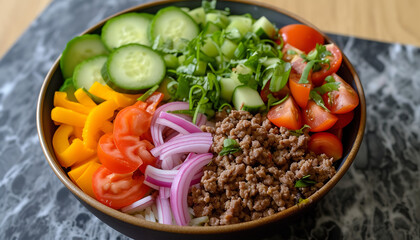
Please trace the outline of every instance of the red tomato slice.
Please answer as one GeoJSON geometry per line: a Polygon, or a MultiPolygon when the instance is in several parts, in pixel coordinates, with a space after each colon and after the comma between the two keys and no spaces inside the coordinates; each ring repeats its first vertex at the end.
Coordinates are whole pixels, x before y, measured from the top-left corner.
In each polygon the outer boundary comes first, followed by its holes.
{"type": "Polygon", "coordinates": [[[292,24],[283,27],[279,30],[279,34],[282,36],[284,43],[287,43],[305,52],[305,53],[309,53],[313,49],[315,48],[316,44],[324,44],[324,37],[316,30],[306,25],[298,24],[292,24]]]}
{"type": "Polygon", "coordinates": [[[347,83],[340,77],[336,74],[333,74],[334,80],[341,83],[340,84],[338,91],[333,91],[330,93],[331,99],[329,98],[328,93],[323,95],[324,102],[327,108],[333,113],[338,114],[342,114],[347,113],[351,111],[357,107],[359,103],[359,98],[357,92],[347,83]]]}
{"type": "Polygon", "coordinates": [[[133,176],[133,174],[120,174],[114,173],[109,170],[102,165],[94,174],[92,183],[95,196],[97,200],[106,205],[112,208],[117,209],[127,206],[141,199],[148,193],[150,189],[147,185],[143,184],[144,176],[133,176]]]}
{"type": "Polygon", "coordinates": [[[310,131],[313,132],[318,132],[325,131],[329,129],[336,123],[338,119],[335,115],[328,112],[324,109],[316,104],[314,101],[310,100],[307,105],[302,111],[303,119],[304,123],[310,126],[310,131]]]}
{"type": "Polygon", "coordinates": [[[291,130],[296,130],[301,128],[302,126],[302,119],[299,107],[297,106],[295,102],[291,96],[289,96],[284,102],[271,108],[267,114],[267,118],[274,124],[279,127],[285,127],[291,130]]]}
{"type": "Polygon", "coordinates": [[[297,104],[302,108],[306,107],[309,100],[310,92],[312,88],[312,84],[310,80],[310,76],[308,76],[309,83],[307,84],[301,84],[299,83],[301,75],[297,73],[293,68],[292,70],[289,77],[289,85],[290,91],[297,104]]]}
{"type": "Polygon", "coordinates": [[[350,111],[350,112],[342,114],[337,114],[335,115],[338,119],[334,126],[330,128],[333,129],[341,129],[348,125],[352,120],[354,116],[354,111],[350,111]]]}
{"type": "Polygon", "coordinates": [[[114,139],[112,133],[107,133],[102,136],[99,140],[97,151],[98,158],[105,167],[115,173],[124,174],[133,172],[138,168],[138,164],[127,159],[123,155],[118,149],[115,145],[114,139]]]}
{"type": "Polygon", "coordinates": [[[341,158],[343,153],[343,147],[341,141],[333,134],[326,132],[321,132],[312,135],[310,140],[308,143],[308,149],[316,154],[320,154],[325,153],[328,157],[332,157],[335,161],[341,158]]]}
{"type": "Polygon", "coordinates": [[[336,136],[337,136],[337,137],[341,142],[343,134],[343,129],[341,128],[334,129],[332,128],[326,131],[330,133],[331,133],[336,136]]]}
{"type": "Polygon", "coordinates": [[[327,76],[332,75],[332,74],[337,72],[341,65],[342,61],[342,54],[341,52],[336,45],[332,44],[328,44],[327,46],[326,44],[326,49],[332,53],[332,56],[328,56],[326,57],[330,59],[330,65],[326,64],[324,64],[320,70],[312,73],[312,80],[314,85],[317,86],[321,85],[324,81],[327,76]]]}
{"type": "Polygon", "coordinates": [[[263,101],[266,102],[268,101],[268,95],[271,94],[276,98],[279,99],[283,99],[290,91],[286,84],[280,91],[276,92],[271,92],[269,89],[270,81],[268,81],[264,88],[261,90],[260,95],[263,101]]]}
{"type": "Polygon", "coordinates": [[[299,56],[304,53],[304,52],[298,49],[287,43],[285,43],[282,49],[283,57],[282,59],[285,61],[290,62],[295,56],[299,56]],[[289,50],[291,50],[293,54],[289,54],[289,50]]]}
{"type": "Polygon", "coordinates": [[[146,102],[139,101],[135,104],[121,110],[117,115],[114,121],[114,132],[113,130],[115,144],[127,161],[131,161],[133,165],[137,165],[143,173],[147,165],[154,165],[156,161],[155,157],[149,152],[154,146],[149,141],[143,138],[148,138],[147,135],[150,129],[151,119],[156,108],[163,98],[163,94],[156,92],[146,100],[146,102]]]}

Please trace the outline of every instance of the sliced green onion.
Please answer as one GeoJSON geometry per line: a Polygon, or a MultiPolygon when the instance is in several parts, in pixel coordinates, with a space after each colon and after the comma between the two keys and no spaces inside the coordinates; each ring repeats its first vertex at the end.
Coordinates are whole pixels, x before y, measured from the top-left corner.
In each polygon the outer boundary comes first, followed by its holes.
{"type": "Polygon", "coordinates": [[[156,85],[154,86],[147,91],[141,96],[136,100],[141,101],[145,102],[159,87],[159,85],[156,85]]]}

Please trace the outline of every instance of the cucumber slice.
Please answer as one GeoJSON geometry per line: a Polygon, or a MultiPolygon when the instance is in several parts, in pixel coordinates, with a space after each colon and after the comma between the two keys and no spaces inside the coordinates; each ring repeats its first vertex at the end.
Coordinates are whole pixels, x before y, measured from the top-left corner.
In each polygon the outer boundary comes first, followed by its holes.
{"type": "Polygon", "coordinates": [[[199,76],[204,76],[206,72],[207,66],[207,62],[203,61],[200,60],[196,66],[195,70],[194,71],[194,75],[199,76]]]}
{"type": "Polygon", "coordinates": [[[230,102],[232,101],[232,96],[235,89],[237,87],[243,84],[236,78],[237,79],[229,78],[222,78],[220,79],[221,93],[221,97],[227,101],[230,102]]]}
{"type": "Polygon", "coordinates": [[[69,78],[73,76],[73,72],[76,66],[83,61],[87,59],[92,57],[101,55],[108,54],[108,50],[102,42],[100,36],[95,34],[88,34],[80,36],[74,38],[68,42],[65,49],[62,54],[60,61],[60,66],[63,76],[65,79],[69,78]]]}
{"type": "Polygon", "coordinates": [[[148,34],[148,29],[151,22],[153,18],[153,14],[143,13],[127,13],[108,20],[102,29],[101,37],[104,44],[111,50],[127,44],[134,43],[150,46],[151,44],[148,34]]]}
{"type": "Polygon", "coordinates": [[[171,54],[167,54],[164,56],[164,60],[167,68],[175,69],[179,66],[179,62],[177,57],[175,55],[171,54]]]}
{"type": "Polygon", "coordinates": [[[239,16],[235,16],[235,18],[233,18],[228,26],[227,25],[226,31],[230,31],[234,29],[237,29],[243,38],[244,35],[245,36],[246,33],[251,31],[252,29],[252,19],[251,19],[247,17],[239,16]]]}
{"type": "Polygon", "coordinates": [[[205,22],[205,13],[204,8],[200,7],[195,9],[194,9],[188,12],[189,15],[194,19],[197,24],[204,24],[205,22]]]}
{"type": "Polygon", "coordinates": [[[74,88],[73,79],[71,78],[69,78],[65,80],[63,84],[59,89],[60,92],[66,92],[68,100],[72,101],[77,102],[77,100],[74,95],[74,93],[76,90],[75,86],[74,88]]]}
{"type": "Polygon", "coordinates": [[[159,36],[159,39],[162,43],[171,42],[173,43],[173,48],[177,50],[181,50],[183,45],[185,47],[185,41],[189,41],[195,38],[199,34],[200,30],[196,22],[186,13],[177,7],[172,6],[160,9],[153,19],[150,28],[150,35],[154,42],[159,36]]]}
{"type": "Polygon", "coordinates": [[[73,83],[76,89],[81,88],[90,89],[90,88],[94,82],[98,82],[104,85],[106,84],[101,74],[101,70],[108,58],[104,55],[88,59],[84,61],[77,66],[74,71],[73,78],[73,83]]]}
{"type": "Polygon", "coordinates": [[[212,22],[208,22],[204,28],[203,31],[205,36],[206,35],[211,34],[217,31],[219,31],[222,29],[217,26],[217,25],[212,22]]]}
{"type": "Polygon", "coordinates": [[[267,38],[274,39],[276,34],[276,29],[272,23],[264,16],[263,16],[255,22],[252,27],[252,31],[258,36],[261,38],[267,38]]]}
{"type": "Polygon", "coordinates": [[[252,73],[252,70],[246,66],[242,64],[238,64],[233,72],[231,73],[230,78],[236,81],[240,82],[238,76],[238,75],[243,74],[248,74],[252,73]]]}
{"type": "Polygon", "coordinates": [[[201,47],[201,51],[205,54],[210,57],[215,57],[219,55],[219,52],[216,46],[216,43],[209,38],[204,41],[204,45],[201,47]]]}
{"type": "Polygon", "coordinates": [[[263,101],[260,96],[260,95],[257,90],[256,90],[244,85],[243,85],[236,87],[233,93],[232,101],[234,106],[237,110],[243,110],[255,113],[256,112],[260,111],[265,106],[263,101]]]}
{"type": "Polygon", "coordinates": [[[238,45],[230,40],[229,39],[225,39],[221,47],[221,51],[227,58],[232,59],[234,55],[234,53],[238,45]]]}
{"type": "Polygon", "coordinates": [[[160,55],[147,46],[136,44],[128,44],[116,49],[110,55],[106,64],[102,70],[102,74],[107,84],[115,90],[120,92],[129,93],[138,93],[145,89],[149,88],[160,83],[163,79],[166,73],[166,68],[165,63],[161,55],[160,55]]]}
{"type": "Polygon", "coordinates": [[[229,24],[229,20],[227,16],[222,14],[219,12],[212,12],[206,14],[206,23],[211,22],[213,23],[220,28],[227,28],[225,27],[229,24]]]}

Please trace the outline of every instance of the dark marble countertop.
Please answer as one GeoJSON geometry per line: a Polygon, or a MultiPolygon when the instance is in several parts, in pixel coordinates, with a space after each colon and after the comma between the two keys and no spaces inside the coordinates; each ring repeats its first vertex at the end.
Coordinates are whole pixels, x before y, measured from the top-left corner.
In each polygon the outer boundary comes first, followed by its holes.
{"type": "MultiPolygon", "coordinates": [[[[270,239],[416,239],[420,237],[420,49],[411,46],[381,43],[341,36],[332,36],[356,68],[363,83],[367,102],[367,123],[365,136],[359,152],[349,171],[330,193],[312,210],[295,224],[270,239]]],[[[85,209],[57,178],[49,167],[40,147],[35,122],[37,96],[45,76],[69,39],[104,18],[123,9],[145,2],[141,0],[94,0],[90,1],[76,0],[55,0],[37,19],[0,62],[0,216],[0,239],[127,239],[123,235],[107,226],[85,209]]]]}

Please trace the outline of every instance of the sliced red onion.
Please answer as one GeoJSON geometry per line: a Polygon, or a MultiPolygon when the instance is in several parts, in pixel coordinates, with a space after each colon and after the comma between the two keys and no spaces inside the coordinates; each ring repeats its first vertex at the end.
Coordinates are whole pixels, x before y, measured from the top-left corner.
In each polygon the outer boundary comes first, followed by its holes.
{"type": "Polygon", "coordinates": [[[199,127],[205,124],[206,124],[207,120],[207,117],[203,114],[200,113],[200,115],[199,113],[196,121],[196,125],[199,127]]]}
{"type": "Polygon", "coordinates": [[[176,142],[174,138],[171,142],[167,142],[158,146],[156,146],[150,151],[152,155],[156,157],[160,155],[161,151],[166,148],[175,147],[178,145],[183,144],[188,144],[192,142],[195,142],[203,140],[204,141],[211,141],[212,143],[212,137],[211,133],[207,133],[202,132],[198,133],[193,133],[186,135],[181,135],[176,137],[176,142]]]}
{"type": "MultiPolygon", "coordinates": [[[[191,121],[188,121],[176,115],[165,112],[161,112],[160,115],[160,117],[156,120],[164,119],[174,124],[190,133],[202,132],[200,128],[192,123],[191,121]]],[[[176,130],[176,129],[170,126],[166,125],[168,127],[170,127],[176,130]]],[[[157,121],[156,122],[160,124],[162,124],[157,121]]]]}
{"type": "Polygon", "coordinates": [[[186,102],[172,102],[163,105],[158,108],[153,115],[151,122],[151,133],[154,145],[154,146],[158,146],[162,144],[163,144],[163,139],[162,132],[164,127],[156,124],[156,121],[162,111],[163,112],[178,110],[185,110],[189,109],[189,104],[186,102]]]}
{"type": "Polygon", "coordinates": [[[164,139],[165,142],[170,141],[177,138],[178,136],[182,136],[183,135],[177,132],[178,131],[174,131],[166,135],[166,137],[164,139]]]}
{"type": "Polygon", "coordinates": [[[159,223],[172,225],[172,214],[170,206],[170,203],[168,198],[159,198],[159,196],[156,200],[156,205],[158,213],[158,219],[159,223]]]}
{"type": "Polygon", "coordinates": [[[188,212],[187,198],[189,187],[194,175],[202,169],[206,165],[212,160],[213,154],[209,153],[199,154],[195,156],[187,162],[183,163],[177,175],[176,175],[172,184],[171,191],[170,199],[171,207],[175,221],[179,225],[187,226],[191,218],[188,212]]]}
{"type": "Polygon", "coordinates": [[[143,182],[144,184],[154,189],[159,190],[160,187],[157,185],[151,182],[149,182],[145,177],[145,180],[143,182]]]}
{"type": "Polygon", "coordinates": [[[168,199],[170,196],[170,188],[162,187],[159,190],[159,198],[164,198],[168,199]]]}
{"type": "Polygon", "coordinates": [[[200,153],[208,153],[210,149],[212,143],[210,142],[193,142],[195,143],[191,143],[188,145],[181,145],[181,144],[176,148],[169,149],[165,151],[162,151],[161,158],[164,161],[166,157],[170,156],[173,154],[189,152],[200,153]]]}
{"type": "Polygon", "coordinates": [[[163,125],[163,126],[171,128],[182,134],[189,134],[188,130],[168,120],[162,118],[158,118],[156,121],[156,124],[163,125]]]}
{"type": "Polygon", "coordinates": [[[139,200],[128,206],[122,208],[121,211],[127,213],[132,214],[136,212],[141,211],[152,205],[154,203],[154,199],[153,197],[149,195],[139,200]]]}
{"type": "MultiPolygon", "coordinates": [[[[177,174],[179,170],[167,170],[159,169],[149,165],[149,166],[146,167],[145,175],[145,179],[144,183],[149,186],[155,189],[159,190],[161,186],[162,187],[165,187],[170,188],[174,179],[177,174]]],[[[197,172],[193,177],[191,182],[191,186],[192,185],[199,183],[203,174],[203,172],[197,172]]]]}

